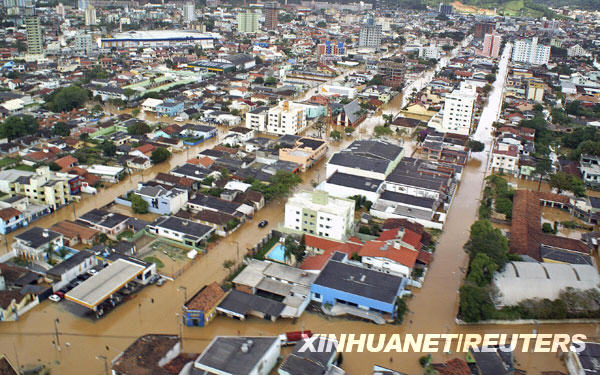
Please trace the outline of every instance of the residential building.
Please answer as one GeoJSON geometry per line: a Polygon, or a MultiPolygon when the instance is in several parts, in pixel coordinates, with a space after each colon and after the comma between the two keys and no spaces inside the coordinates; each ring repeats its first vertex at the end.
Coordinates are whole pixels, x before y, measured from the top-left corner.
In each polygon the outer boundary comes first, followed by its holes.
{"type": "Polygon", "coordinates": [[[374,18],[368,18],[366,22],[362,23],[360,27],[359,40],[358,47],[364,47],[377,49],[380,47],[382,35],[382,27],[380,24],[376,24],[374,18]]]}
{"type": "Polygon", "coordinates": [[[306,116],[304,105],[295,103],[288,101],[281,101],[278,106],[268,110],[268,119],[266,131],[270,133],[279,134],[297,134],[306,128],[307,125],[306,116]]]}
{"type": "Polygon", "coordinates": [[[266,30],[276,30],[278,26],[278,2],[266,2],[264,5],[263,12],[265,20],[264,26],[266,30]]]}
{"type": "Polygon", "coordinates": [[[238,32],[243,33],[257,33],[259,30],[259,22],[260,14],[250,9],[246,9],[245,12],[241,12],[237,14],[237,28],[238,32]]]}
{"type": "Polygon", "coordinates": [[[307,137],[303,137],[296,141],[296,144],[291,148],[279,148],[279,160],[288,161],[300,164],[303,171],[311,167],[315,163],[320,160],[326,155],[328,148],[328,144],[326,141],[319,139],[307,137]]]}
{"type": "Polygon", "coordinates": [[[93,209],[78,218],[76,222],[90,227],[105,234],[109,237],[115,239],[117,235],[127,229],[127,224],[130,217],[120,214],[97,209],[93,209]]]}
{"type": "MultiPolygon", "coordinates": [[[[89,56],[95,53],[97,49],[97,44],[94,43],[91,34],[87,32],[80,32],[75,35],[73,41],[72,48],[78,53],[84,56],[89,56]]],[[[123,94],[123,98],[119,97],[121,99],[125,99],[123,94]]],[[[104,97],[103,100],[107,100],[104,97]]]]}
{"type": "Polygon", "coordinates": [[[311,286],[312,299],[325,305],[331,306],[330,310],[333,313],[338,311],[382,323],[395,318],[397,300],[401,295],[407,283],[405,278],[365,268],[348,263],[346,254],[336,252],[332,256],[311,286]]]}
{"type": "Polygon", "coordinates": [[[368,201],[375,202],[378,198],[383,185],[383,180],[374,179],[357,175],[353,175],[336,171],[330,176],[316,187],[316,189],[327,192],[329,195],[342,198],[347,198],[360,195],[365,197],[368,201]]]}
{"type": "Polygon", "coordinates": [[[573,45],[567,48],[567,56],[571,57],[575,57],[590,56],[590,53],[589,53],[582,47],[578,44],[573,45]]]}
{"type": "Polygon", "coordinates": [[[63,238],[62,234],[46,229],[38,227],[32,227],[26,231],[17,235],[14,237],[15,241],[12,245],[13,250],[16,252],[16,256],[32,261],[42,261],[47,258],[47,253],[51,246],[55,251],[61,249],[63,246],[63,238]]]}
{"type": "Polygon", "coordinates": [[[337,349],[337,342],[333,339],[322,336],[314,342],[314,348],[323,348],[323,350],[302,350],[306,343],[306,339],[302,339],[295,345],[293,350],[283,361],[281,365],[277,370],[279,375],[302,375],[306,374],[317,375],[323,375],[327,374],[332,375],[344,375],[345,371],[336,366],[339,357],[337,349]]]}
{"type": "Polygon", "coordinates": [[[383,84],[394,88],[401,87],[406,73],[406,64],[403,62],[388,60],[380,60],[377,65],[377,72],[382,76],[383,84]]]}
{"type": "Polygon", "coordinates": [[[265,132],[267,128],[268,120],[268,115],[269,107],[264,106],[248,111],[246,114],[246,118],[245,127],[249,129],[255,130],[261,132],[265,132]]]}
{"type": "Polygon", "coordinates": [[[164,367],[181,354],[181,341],[179,337],[175,335],[153,334],[149,334],[140,337],[115,358],[112,362],[112,375],[139,375],[143,374],[162,375],[170,375],[173,373],[164,367]]]}
{"type": "Polygon", "coordinates": [[[0,189],[12,196],[19,195],[28,197],[29,201],[49,206],[52,211],[75,200],[80,199],[76,194],[80,193],[81,183],[79,176],[58,172],[51,172],[48,166],[38,167],[35,172],[28,172],[22,173],[18,178],[16,174],[6,177],[9,179],[4,181],[8,185],[8,189],[0,184],[0,189]]]}
{"type": "Polygon", "coordinates": [[[446,95],[443,110],[443,116],[440,131],[446,133],[452,133],[464,135],[470,135],[473,122],[473,118],[474,104],[477,98],[476,86],[463,82],[459,88],[446,95]]]}
{"type": "Polygon", "coordinates": [[[87,8],[89,4],[89,0],[78,0],[78,10],[83,11],[85,11],[87,8]]]}
{"type": "Polygon", "coordinates": [[[330,177],[337,172],[379,180],[384,180],[394,169],[402,159],[404,155],[404,149],[390,142],[381,140],[356,140],[345,149],[332,155],[326,167],[326,178],[330,177]]]}
{"type": "Polygon", "coordinates": [[[200,248],[204,242],[206,240],[211,236],[214,231],[212,227],[176,217],[164,216],[156,221],[155,223],[147,227],[147,231],[152,234],[179,242],[189,247],[196,248],[200,248]]]}
{"type": "Polygon", "coordinates": [[[190,23],[196,21],[195,7],[195,3],[190,1],[188,1],[184,3],[183,8],[183,18],[185,23],[190,23]]]}
{"type": "Polygon", "coordinates": [[[582,154],[580,158],[579,168],[582,174],[582,177],[585,183],[588,184],[597,186],[600,185],[600,157],[592,155],[582,154]]]}
{"type": "Polygon", "coordinates": [[[88,5],[85,11],[85,25],[88,26],[92,26],[97,24],[96,14],[96,10],[94,6],[90,4],[91,5],[88,5]]]}
{"type": "Polygon", "coordinates": [[[42,29],[39,16],[29,16],[25,18],[25,22],[27,42],[27,51],[28,59],[33,60],[37,60],[43,58],[44,53],[43,46],[43,40],[42,29]]]}
{"type": "Polygon", "coordinates": [[[183,305],[183,315],[184,323],[188,326],[194,326],[203,327],[211,321],[216,315],[216,308],[221,302],[227,294],[216,282],[204,286],[183,305]]]}
{"type": "Polygon", "coordinates": [[[577,347],[571,346],[565,357],[565,362],[569,375],[598,375],[600,371],[599,365],[600,361],[600,343],[592,342],[585,342],[584,345],[577,347]]]}
{"type": "Polygon", "coordinates": [[[449,15],[453,14],[453,6],[450,4],[448,4],[440,3],[439,8],[438,10],[440,14],[447,15],[449,15]]]}
{"type": "Polygon", "coordinates": [[[281,343],[279,337],[238,337],[216,336],[198,358],[194,362],[194,372],[201,374],[238,375],[268,375],[275,366],[277,364],[281,349],[281,343]]]}
{"type": "Polygon", "coordinates": [[[62,221],[53,225],[50,229],[63,235],[63,241],[66,246],[73,246],[81,243],[85,245],[92,245],[94,240],[99,232],[94,229],[84,225],[79,224],[69,221],[62,221]]]}
{"type": "Polygon", "coordinates": [[[323,42],[317,45],[317,53],[320,59],[325,61],[338,60],[342,57],[346,55],[346,49],[343,41],[324,40],[323,42]]]}
{"type": "Polygon", "coordinates": [[[68,258],[62,261],[50,269],[46,271],[46,275],[53,280],[53,291],[57,291],[61,289],[74,279],[83,274],[98,264],[98,260],[94,253],[84,250],[82,250],[74,254],[68,258]]]}
{"type": "Polygon", "coordinates": [[[6,234],[11,232],[27,224],[25,217],[23,213],[17,209],[12,207],[8,207],[0,209],[0,234],[6,234]]]}
{"type": "Polygon", "coordinates": [[[502,36],[494,31],[493,33],[489,34],[485,34],[483,46],[481,53],[481,55],[488,57],[494,58],[498,58],[500,55],[500,49],[502,42],[502,36]]]}
{"type": "Polygon", "coordinates": [[[536,101],[534,102],[543,103],[545,85],[542,81],[532,80],[528,80],[527,87],[527,100],[536,101]]]}
{"type": "Polygon", "coordinates": [[[537,36],[529,40],[519,40],[514,43],[512,60],[515,62],[520,62],[533,65],[544,65],[548,63],[550,57],[551,47],[544,45],[539,45],[537,36]]]}
{"type": "Polygon", "coordinates": [[[490,22],[485,21],[481,22],[477,22],[475,23],[474,32],[474,38],[477,40],[484,40],[485,35],[487,34],[491,34],[494,32],[495,28],[495,22],[490,22]]]}
{"type": "MultiPolygon", "coordinates": [[[[164,215],[170,215],[175,214],[186,205],[188,198],[188,194],[187,190],[172,188],[168,190],[160,185],[150,186],[139,183],[137,190],[130,192],[139,196],[146,202],[148,203],[148,212],[164,215]]],[[[131,202],[123,199],[119,199],[118,203],[131,206],[131,202]]]]}
{"type": "Polygon", "coordinates": [[[517,174],[519,170],[519,152],[517,146],[511,144],[500,142],[496,142],[493,149],[492,154],[492,169],[501,173],[513,174],[517,174]]]}
{"type": "Polygon", "coordinates": [[[323,191],[312,191],[314,192],[301,191],[289,198],[285,207],[285,216],[284,227],[290,230],[300,233],[305,233],[328,238],[341,240],[345,238],[353,231],[354,223],[354,214],[355,202],[350,199],[334,197],[323,191]]]}

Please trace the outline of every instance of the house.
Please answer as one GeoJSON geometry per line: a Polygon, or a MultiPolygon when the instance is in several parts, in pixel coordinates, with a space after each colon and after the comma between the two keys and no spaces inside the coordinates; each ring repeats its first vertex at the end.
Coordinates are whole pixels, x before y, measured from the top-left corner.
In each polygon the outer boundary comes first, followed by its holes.
{"type": "Polygon", "coordinates": [[[496,142],[493,149],[492,154],[492,169],[501,173],[513,174],[517,174],[519,170],[518,164],[519,160],[519,151],[517,146],[510,144],[502,142],[496,142]]]}
{"type": "Polygon", "coordinates": [[[198,193],[195,197],[191,199],[187,202],[187,206],[191,211],[195,212],[203,210],[209,210],[226,213],[237,217],[242,221],[247,217],[253,216],[254,211],[254,207],[244,204],[229,201],[208,195],[198,193]]]}
{"type": "Polygon", "coordinates": [[[188,326],[194,326],[203,327],[211,321],[216,315],[216,308],[226,296],[226,292],[215,282],[206,285],[187,301],[183,306],[183,315],[184,323],[188,326]]]}
{"type": "Polygon", "coordinates": [[[600,186],[600,157],[592,155],[581,154],[580,159],[580,169],[584,182],[587,184],[595,186],[600,186]]]}
{"type": "Polygon", "coordinates": [[[310,234],[328,238],[340,240],[348,236],[354,226],[354,215],[355,203],[352,199],[334,197],[323,191],[312,191],[314,192],[301,191],[289,198],[285,206],[285,211],[284,228],[293,232],[310,234]]]}
{"type": "Polygon", "coordinates": [[[292,162],[300,164],[303,172],[326,155],[328,148],[327,142],[323,140],[315,138],[303,137],[296,141],[296,144],[291,148],[279,148],[279,160],[292,162]]]}
{"type": "Polygon", "coordinates": [[[77,244],[81,243],[85,245],[91,245],[96,237],[98,233],[98,231],[94,229],[87,226],[78,224],[67,220],[56,223],[50,229],[63,235],[63,241],[66,246],[73,246],[77,244]]]}
{"type": "Polygon", "coordinates": [[[0,233],[4,235],[13,231],[27,224],[24,214],[20,211],[12,207],[8,207],[0,209],[0,233]]]}
{"type": "Polygon", "coordinates": [[[177,216],[213,227],[216,235],[224,237],[231,233],[239,226],[240,220],[239,218],[223,212],[208,210],[201,210],[195,213],[190,213],[186,211],[180,211],[177,216]]]}
{"type": "Polygon", "coordinates": [[[112,362],[112,375],[171,375],[173,374],[164,367],[181,354],[181,342],[179,337],[175,335],[149,334],[140,337],[115,358],[112,362]],[[144,361],[139,361],[141,357],[144,361]]]}
{"type": "Polygon", "coordinates": [[[70,155],[66,156],[58,159],[53,162],[58,165],[61,169],[65,169],[73,167],[77,165],[78,163],[78,159],[70,155]]]}
{"type": "Polygon", "coordinates": [[[132,158],[127,160],[127,167],[132,169],[135,170],[144,170],[150,168],[152,165],[151,160],[147,157],[134,157],[132,158]]]}
{"type": "Polygon", "coordinates": [[[87,169],[88,173],[99,177],[103,181],[111,183],[118,183],[121,176],[125,173],[125,169],[122,167],[110,166],[94,164],[95,165],[88,166],[87,169]]]}
{"type": "Polygon", "coordinates": [[[504,347],[494,346],[487,346],[485,347],[476,348],[476,350],[470,349],[469,353],[471,358],[474,360],[474,366],[478,374],[485,375],[513,375],[517,373],[514,367],[514,355],[509,346],[504,347]]]}
{"type": "Polygon", "coordinates": [[[162,116],[174,117],[180,114],[184,109],[184,103],[179,101],[175,101],[171,99],[167,99],[156,106],[154,111],[157,115],[162,116]]]}
{"type": "Polygon", "coordinates": [[[331,196],[342,198],[347,198],[360,195],[365,197],[368,201],[373,202],[377,200],[382,189],[384,181],[376,179],[354,175],[352,175],[335,171],[330,177],[319,184],[315,189],[327,192],[331,196]]]}
{"type": "Polygon", "coordinates": [[[592,342],[585,342],[584,344],[576,348],[571,346],[569,351],[566,353],[565,362],[569,375],[596,375],[600,374],[600,366],[597,365],[600,363],[600,343],[592,342]]]}
{"type": "Polygon", "coordinates": [[[55,250],[61,249],[63,246],[63,234],[39,227],[32,227],[26,231],[17,235],[14,237],[15,241],[12,245],[12,247],[16,254],[16,256],[32,261],[42,261],[47,258],[47,252],[51,247],[55,250]]]}
{"type": "Polygon", "coordinates": [[[347,255],[336,251],[311,286],[311,294],[313,300],[327,306],[331,306],[330,310],[332,314],[346,313],[352,315],[382,323],[395,317],[397,300],[401,295],[407,283],[407,279],[397,276],[353,265],[347,262],[347,255]]]}
{"type": "Polygon", "coordinates": [[[366,111],[361,108],[357,98],[351,102],[344,105],[340,113],[333,119],[336,125],[347,127],[355,127],[359,125],[366,117],[366,111]]]}
{"type": "Polygon", "coordinates": [[[337,349],[337,342],[330,338],[321,336],[312,344],[316,348],[323,348],[323,350],[302,350],[306,343],[306,339],[300,340],[294,347],[293,351],[285,359],[276,372],[280,375],[303,375],[307,374],[316,375],[344,375],[345,371],[336,366],[339,356],[337,349]]]}
{"type": "Polygon", "coordinates": [[[198,358],[194,362],[194,369],[196,373],[203,374],[236,375],[268,375],[277,363],[281,349],[281,343],[279,337],[238,337],[216,336],[198,358]]]}
{"type": "Polygon", "coordinates": [[[398,164],[403,157],[405,149],[390,142],[378,140],[357,140],[345,149],[334,154],[327,163],[326,172],[326,178],[328,178],[337,171],[348,174],[383,180],[398,164]]]}
{"type": "Polygon", "coordinates": [[[98,260],[93,252],[83,250],[74,254],[68,258],[62,261],[50,269],[46,271],[46,275],[53,280],[53,290],[56,291],[60,290],[73,280],[98,264],[98,260]]]}
{"type": "Polygon", "coordinates": [[[211,236],[214,231],[212,227],[176,217],[164,216],[160,218],[153,224],[147,226],[147,231],[152,234],[176,241],[189,247],[196,248],[200,248],[205,240],[206,240],[211,236]]]}
{"type": "Polygon", "coordinates": [[[0,358],[0,374],[5,375],[19,375],[18,369],[14,366],[12,364],[5,355],[1,355],[0,358]]]}
{"type": "Polygon", "coordinates": [[[117,213],[110,212],[97,209],[93,209],[78,218],[76,222],[88,226],[105,234],[111,238],[116,239],[116,236],[126,229],[129,218],[128,216],[117,213]]]}
{"type": "Polygon", "coordinates": [[[197,138],[208,139],[213,137],[217,135],[217,128],[207,125],[187,124],[182,127],[181,135],[191,137],[197,138]]]}
{"type": "Polygon", "coordinates": [[[158,99],[151,98],[147,98],[141,105],[143,111],[147,112],[156,113],[157,111],[158,106],[162,104],[163,102],[162,100],[158,99]]]}
{"type": "Polygon", "coordinates": [[[148,203],[148,212],[164,215],[174,214],[184,207],[188,200],[188,193],[186,190],[175,188],[168,190],[159,185],[153,186],[139,184],[138,189],[132,192],[139,196],[148,203]]]}

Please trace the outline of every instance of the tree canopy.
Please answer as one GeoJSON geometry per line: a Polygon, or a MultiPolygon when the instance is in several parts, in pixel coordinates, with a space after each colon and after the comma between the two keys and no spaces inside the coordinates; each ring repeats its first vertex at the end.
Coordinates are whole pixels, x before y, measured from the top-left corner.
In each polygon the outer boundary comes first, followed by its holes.
{"type": "Polygon", "coordinates": [[[73,85],[56,90],[45,98],[47,109],[54,112],[65,112],[82,106],[87,102],[89,95],[88,90],[76,85],[73,85]]]}
{"type": "Polygon", "coordinates": [[[38,126],[37,120],[33,116],[27,115],[21,116],[12,116],[8,117],[5,121],[0,124],[0,137],[5,138],[12,140],[19,137],[33,134],[38,130],[38,126]]]}
{"type": "Polygon", "coordinates": [[[158,147],[153,151],[151,155],[151,159],[152,163],[157,164],[165,161],[169,159],[171,155],[171,154],[166,148],[162,147],[158,147]]]}

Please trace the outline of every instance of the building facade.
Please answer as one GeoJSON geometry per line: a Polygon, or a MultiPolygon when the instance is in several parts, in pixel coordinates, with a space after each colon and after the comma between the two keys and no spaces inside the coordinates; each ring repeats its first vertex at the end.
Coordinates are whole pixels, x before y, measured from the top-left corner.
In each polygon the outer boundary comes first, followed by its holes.
{"type": "Polygon", "coordinates": [[[490,34],[486,34],[484,38],[484,42],[482,51],[482,55],[487,57],[498,58],[500,54],[500,49],[502,41],[502,36],[494,32],[490,34]]]}
{"type": "Polygon", "coordinates": [[[259,14],[249,9],[248,8],[245,12],[237,14],[238,32],[243,33],[254,33],[258,32],[259,28],[259,14]]]}
{"type": "Polygon", "coordinates": [[[513,54],[513,62],[520,62],[533,65],[543,65],[548,63],[550,56],[551,48],[552,47],[538,44],[538,37],[534,37],[530,40],[519,40],[514,43],[513,54]]]}
{"type": "Polygon", "coordinates": [[[360,28],[359,41],[359,47],[363,47],[372,48],[378,49],[380,47],[382,35],[382,25],[376,24],[374,18],[369,18],[365,23],[361,24],[360,28]]]}
{"type": "Polygon", "coordinates": [[[264,6],[264,13],[265,21],[264,26],[266,30],[276,30],[278,26],[278,2],[267,2],[264,6]]]}
{"type": "Polygon", "coordinates": [[[476,87],[470,84],[463,83],[459,89],[455,89],[452,93],[447,94],[444,105],[444,109],[441,132],[446,132],[464,135],[468,135],[470,134],[473,121],[473,114],[474,104],[477,97],[476,87]]]}

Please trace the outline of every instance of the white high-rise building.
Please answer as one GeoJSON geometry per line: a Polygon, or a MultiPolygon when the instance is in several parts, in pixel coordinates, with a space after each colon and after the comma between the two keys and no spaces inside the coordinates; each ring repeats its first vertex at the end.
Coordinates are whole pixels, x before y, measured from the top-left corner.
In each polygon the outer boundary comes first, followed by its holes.
{"type": "Polygon", "coordinates": [[[361,24],[360,28],[359,41],[359,47],[363,47],[374,48],[378,49],[380,45],[382,36],[382,25],[376,24],[373,18],[369,18],[365,23],[361,24]]]}
{"type": "Polygon", "coordinates": [[[88,56],[95,52],[97,45],[93,41],[92,34],[85,32],[80,32],[75,35],[72,46],[73,50],[85,56],[88,56]]]}
{"type": "Polygon", "coordinates": [[[464,135],[470,135],[473,121],[473,115],[474,103],[477,97],[476,86],[463,82],[459,88],[446,95],[443,112],[443,116],[440,131],[464,135]]]}
{"type": "Polygon", "coordinates": [[[306,112],[306,105],[287,101],[283,101],[277,106],[272,108],[264,107],[260,107],[246,113],[246,127],[257,131],[283,135],[288,134],[296,135],[307,127],[306,112]]]}
{"type": "Polygon", "coordinates": [[[543,65],[548,63],[550,57],[551,47],[544,45],[538,45],[538,37],[534,37],[530,40],[519,40],[514,43],[513,54],[512,60],[515,62],[520,62],[535,65],[543,65]]]}
{"type": "Polygon", "coordinates": [[[297,232],[337,240],[344,240],[352,231],[354,220],[355,203],[352,199],[334,197],[323,191],[300,191],[288,199],[285,208],[285,214],[284,227],[297,232]]]}
{"type": "Polygon", "coordinates": [[[39,16],[29,16],[25,18],[26,33],[27,43],[27,54],[26,59],[29,61],[34,61],[42,59],[44,54],[43,45],[43,40],[42,29],[39,16]]]}
{"type": "Polygon", "coordinates": [[[237,14],[238,32],[243,33],[257,33],[259,29],[259,19],[260,15],[256,12],[249,9],[248,8],[245,12],[241,12],[237,14]]]}
{"type": "Polygon", "coordinates": [[[63,4],[61,3],[59,3],[56,7],[55,9],[58,16],[63,17],[65,16],[65,9],[63,4]]]}
{"type": "Polygon", "coordinates": [[[96,10],[94,6],[90,4],[86,9],[85,12],[85,25],[88,26],[96,25],[97,23],[96,14],[96,10]]]}
{"type": "Polygon", "coordinates": [[[189,23],[196,21],[195,6],[196,5],[192,2],[185,2],[183,10],[184,22],[189,23]]]}

